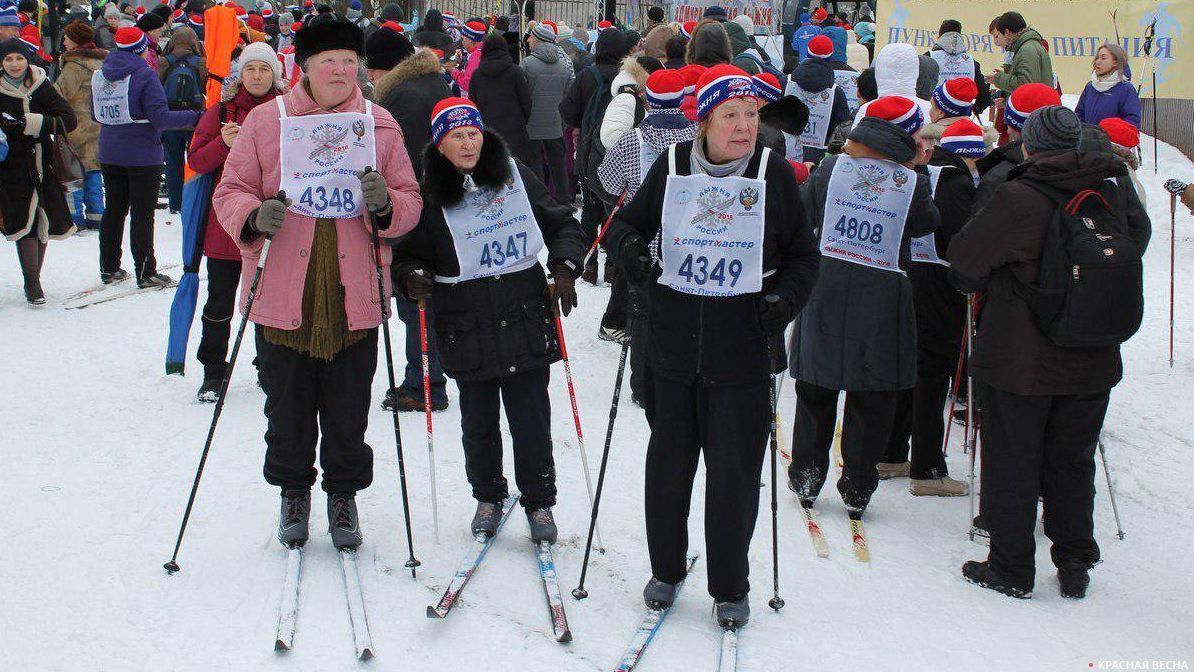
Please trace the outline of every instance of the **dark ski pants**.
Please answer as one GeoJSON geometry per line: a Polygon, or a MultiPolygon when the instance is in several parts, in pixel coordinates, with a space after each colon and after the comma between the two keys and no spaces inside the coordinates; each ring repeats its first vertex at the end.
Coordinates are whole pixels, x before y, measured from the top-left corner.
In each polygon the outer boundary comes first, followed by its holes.
{"type": "MultiPolygon", "coordinates": [[[[422,403],[423,399],[422,344],[419,320],[418,304],[396,294],[395,299],[397,315],[405,327],[405,358],[404,379],[399,389],[400,393],[422,403]]],[[[434,328],[434,311],[428,298],[426,312],[428,336],[429,379],[431,391],[431,400],[433,404],[447,402],[446,379],[438,358],[434,328]]]]}
{"type": "MultiPolygon", "coordinates": [[[[899,391],[846,391],[841,443],[843,471],[837,487],[847,508],[864,510],[878,484],[876,467],[888,444],[899,391]]],[[[827,478],[830,454],[835,432],[839,391],[796,381],[797,400],[792,451],[793,460],[789,470],[789,477],[801,498],[815,500],[827,478]]]]}
{"type": "Polygon", "coordinates": [[[743,385],[712,385],[699,378],[689,383],[653,377],[648,409],[652,430],[647,452],[645,479],[645,511],[647,538],[653,577],[672,584],[684,578],[688,545],[688,521],[694,478],[702,452],[706,466],[705,533],[709,594],[717,601],[735,601],[749,593],[749,547],[758,515],[760,477],[769,429],[769,380],[743,385]]]}
{"type": "Polygon", "coordinates": [[[207,296],[201,315],[202,333],[196,358],[204,366],[204,380],[222,380],[224,375],[231,331],[231,323],[235,310],[235,303],[241,275],[241,262],[212,258],[208,257],[206,266],[208,273],[207,296]]]}
{"type": "Polygon", "coordinates": [[[565,140],[561,138],[547,139],[541,141],[546,165],[548,181],[547,183],[553,196],[562,204],[570,205],[573,201],[571,183],[568,176],[565,161],[565,140]]]}
{"type": "Polygon", "coordinates": [[[908,460],[911,446],[910,478],[915,479],[937,479],[949,475],[943,451],[945,425],[944,413],[951,378],[956,369],[956,351],[951,355],[923,352],[918,355],[916,388],[898,392],[891,439],[881,462],[897,464],[908,460]]]}
{"type": "Polygon", "coordinates": [[[101,168],[106,200],[100,227],[100,273],[112,273],[121,268],[122,248],[125,218],[131,214],[129,239],[137,278],[145,278],[157,272],[154,250],[154,218],[162,172],[162,165],[133,167],[103,164],[101,168]]]}
{"type": "Polygon", "coordinates": [[[1038,498],[1044,497],[1044,533],[1052,541],[1051,558],[1058,567],[1074,561],[1088,568],[1098,561],[1101,553],[1093,535],[1093,514],[1095,490],[1095,450],[1108,405],[1110,391],[1079,395],[1051,396],[1024,396],[986,386],[981,389],[983,406],[981,492],[982,513],[991,536],[989,558],[992,568],[1018,588],[1031,589],[1034,584],[1035,530],[1038,498]]]}
{"type": "Polygon", "coordinates": [[[316,481],[316,445],[318,441],[320,464],[323,470],[322,489],[326,492],[358,492],[372,484],[373,450],[364,441],[370,407],[371,386],[377,363],[377,328],[371,329],[365,338],[341,351],[329,362],[265,341],[262,327],[257,326],[256,337],[260,381],[266,396],[265,411],[268,423],[265,439],[267,446],[264,471],[266,482],[284,489],[310,489],[316,481]]]}
{"type": "Polygon", "coordinates": [[[515,476],[524,509],[531,510],[554,506],[557,494],[551,434],[551,410],[548,392],[549,368],[544,367],[488,380],[458,382],[466,473],[476,501],[500,503],[509,493],[507,481],[503,473],[503,451],[499,412],[503,405],[513,441],[515,476]]]}
{"type": "Polygon", "coordinates": [[[632,317],[628,325],[631,341],[631,349],[629,355],[630,377],[630,387],[632,394],[640,399],[645,399],[651,390],[652,386],[649,382],[646,359],[648,328],[649,323],[648,318],[648,292],[630,286],[629,300],[632,317]]]}

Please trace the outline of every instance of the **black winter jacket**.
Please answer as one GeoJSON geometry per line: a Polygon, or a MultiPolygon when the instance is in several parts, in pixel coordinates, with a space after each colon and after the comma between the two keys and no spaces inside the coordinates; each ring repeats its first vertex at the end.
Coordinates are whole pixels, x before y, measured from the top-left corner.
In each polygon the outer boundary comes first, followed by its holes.
{"type": "MultiPolygon", "coordinates": [[[[783,371],[785,357],[779,334],[765,334],[757,316],[762,296],[771,293],[780,296],[796,314],[803,308],[817,280],[818,250],[798,197],[799,189],[792,170],[782,155],[772,151],[767,165],[763,271],[776,271],[764,279],[762,292],[733,297],[704,297],[685,294],[652,280],[649,284],[649,328],[647,340],[647,359],[653,375],[688,383],[699,377],[710,384],[727,385],[754,383],[765,379],[769,373],[783,371]],[[768,360],[768,339],[774,344],[775,361],[768,360]]],[[[650,242],[660,231],[669,165],[666,153],[654,163],[632,201],[617,212],[607,234],[608,250],[620,251],[628,235],[635,234],[650,242]]],[[[691,141],[674,145],[677,175],[691,175],[691,141]]],[[[764,147],[757,144],[745,175],[756,176],[764,147]]],[[[657,279],[661,270],[656,265],[652,276],[657,279]]]]}
{"type": "MultiPolygon", "coordinates": [[[[795,68],[790,76],[790,80],[806,92],[810,93],[822,91],[835,85],[833,66],[822,59],[808,58],[795,68]]],[[[828,129],[825,130],[825,140],[827,144],[835,129],[842,123],[849,122],[852,118],[845,92],[839,89],[835,93],[828,129]]],[[[806,146],[804,160],[819,163],[825,153],[806,146]]]]}
{"type": "Polygon", "coordinates": [[[1016,140],[996,148],[988,154],[977,161],[977,165],[981,178],[977,191],[973,208],[976,213],[986,206],[991,200],[997,189],[1006,182],[1011,171],[1024,162],[1024,158],[1021,140],[1016,140]]]}
{"type": "MultiPolygon", "coordinates": [[[[905,274],[910,264],[910,240],[936,231],[941,220],[930,193],[928,176],[916,172],[916,186],[901,240],[900,267],[904,272],[877,269],[835,258],[821,257],[819,280],[808,305],[798,319],[790,365],[795,379],[829,389],[853,391],[889,391],[909,389],[915,386],[917,353],[915,316],[910,282],[905,274]]],[[[802,188],[802,199],[815,235],[820,236],[831,175],[840,155],[826,157],[802,188]]]]}
{"type": "Polygon", "coordinates": [[[429,9],[426,14],[422,23],[413,33],[412,40],[415,46],[441,50],[448,56],[455,42],[445,29],[442,13],[437,9],[429,9]]]}
{"type": "Polygon", "coordinates": [[[1117,158],[1095,152],[1041,152],[1010,172],[1010,180],[998,188],[989,206],[980,209],[950,243],[948,253],[953,269],[967,288],[987,292],[970,369],[975,377],[1000,390],[1022,395],[1068,395],[1106,392],[1122,378],[1120,347],[1068,348],[1057,346],[1038,328],[1027,304],[1016,295],[1017,282],[1036,284],[1047,227],[1053,222],[1054,202],[1036,189],[1016,179],[1022,177],[1038,180],[1071,195],[1085,188],[1102,192],[1115,211],[1126,213],[1127,233],[1138,244],[1142,257],[1151,236],[1151,223],[1127,175],[1125,165],[1117,158]]]}
{"type": "Polygon", "coordinates": [[[525,71],[518,67],[511,58],[507,44],[500,36],[487,38],[481,48],[481,64],[473,74],[469,84],[469,97],[476,103],[487,128],[496,131],[504,140],[515,158],[529,166],[541,160],[541,155],[529,138],[527,127],[533,108],[530,86],[525,71]]]}
{"type": "MultiPolygon", "coordinates": [[[[434,291],[435,335],[440,361],[446,373],[458,381],[486,380],[547,366],[560,359],[560,350],[548,297],[545,271],[538,263],[530,269],[494,277],[451,284],[436,282],[434,291]]],[[[404,291],[406,276],[420,268],[436,276],[458,276],[460,267],[453,240],[444,218],[442,206],[458,203],[464,194],[462,175],[433,147],[428,144],[423,157],[425,173],[422,183],[424,206],[418,226],[395,245],[393,265],[397,291],[404,291]]],[[[558,203],[528,167],[517,166],[548,251],[548,267],[555,267],[558,262],[567,262],[574,268],[580,268],[587,247],[571,209],[558,203]]],[[[510,155],[499,135],[486,130],[480,159],[472,175],[479,188],[492,188],[503,184],[511,175],[510,155]]]]}
{"type": "MultiPolygon", "coordinates": [[[[579,128],[582,132],[577,148],[576,165],[582,168],[587,165],[589,140],[584,133],[590,129],[582,127],[587,107],[596,90],[608,91],[621,66],[621,60],[624,55],[624,48],[618,31],[604,30],[599,35],[594,49],[595,59],[593,63],[599,77],[587,66],[576,70],[574,78],[559,106],[559,110],[564,127],[579,128]]],[[[604,107],[596,113],[596,123],[599,124],[605,113],[604,107]]]]}
{"type": "Polygon", "coordinates": [[[430,118],[435,105],[443,99],[451,96],[451,91],[441,72],[441,67],[436,56],[428,50],[418,50],[376,81],[373,93],[375,100],[393,116],[401,128],[407,153],[411,158],[416,177],[421,179],[423,149],[430,140],[430,118]]]}

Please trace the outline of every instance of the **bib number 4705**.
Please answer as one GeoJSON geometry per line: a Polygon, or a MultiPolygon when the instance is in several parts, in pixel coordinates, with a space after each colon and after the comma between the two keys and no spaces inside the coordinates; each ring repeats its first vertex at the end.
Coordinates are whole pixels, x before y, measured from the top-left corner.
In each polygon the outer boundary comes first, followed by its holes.
{"type": "Polygon", "coordinates": [[[353,191],[347,188],[333,188],[330,192],[323,186],[308,187],[299,199],[299,203],[314,211],[323,212],[330,210],[338,212],[345,211],[350,212],[356,210],[355,197],[353,191]]]}
{"type": "Polygon", "coordinates": [[[702,286],[714,282],[719,288],[726,286],[726,282],[729,281],[729,287],[734,287],[741,276],[743,268],[742,262],[737,259],[727,261],[724,257],[712,262],[706,257],[689,254],[684,258],[676,274],[690,283],[702,286]]]}
{"type": "Polygon", "coordinates": [[[860,221],[855,218],[848,218],[843,215],[834,227],[834,231],[844,238],[878,245],[882,243],[884,228],[882,223],[872,223],[866,220],[860,221]]]}
{"type": "Polygon", "coordinates": [[[515,261],[526,256],[528,234],[524,232],[506,237],[505,241],[497,240],[491,241],[482,247],[479,263],[483,268],[503,267],[508,261],[515,261]]]}

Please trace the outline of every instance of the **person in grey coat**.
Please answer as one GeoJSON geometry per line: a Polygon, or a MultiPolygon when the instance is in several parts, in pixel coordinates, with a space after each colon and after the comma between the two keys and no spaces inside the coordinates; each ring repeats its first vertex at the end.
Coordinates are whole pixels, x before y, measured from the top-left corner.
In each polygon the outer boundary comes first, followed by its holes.
{"type": "MultiPolygon", "coordinates": [[[[938,229],[940,218],[930,192],[928,177],[909,168],[923,153],[915,136],[924,119],[912,100],[893,96],[876,99],[850,134],[843,154],[826,157],[802,189],[802,200],[810,222],[821,241],[820,275],[809,302],[797,319],[789,361],[798,394],[789,485],[804,506],[811,507],[826,480],[837,415],[839,391],[846,391],[841,447],[844,466],[838,489],[852,517],[860,517],[878,483],[876,468],[890,436],[899,391],[913,388],[916,381],[916,330],[912,288],[905,271],[911,259],[911,238],[928,235],[938,229]],[[881,221],[864,207],[848,215],[860,241],[898,245],[898,267],[882,267],[877,254],[873,265],[844,259],[858,256],[836,252],[845,236],[834,241],[832,233],[847,230],[838,217],[841,207],[828,214],[830,198],[888,208],[888,201],[872,201],[872,194],[908,184],[914,182],[900,240],[884,239],[882,230],[863,219],[881,221]],[[841,194],[829,195],[836,167],[843,175],[841,194]],[[860,198],[851,198],[851,194],[869,189],[876,190],[860,198]],[[874,234],[861,234],[863,224],[874,234]],[[859,164],[876,165],[872,172],[859,164]]],[[[897,255],[897,250],[887,247],[887,260],[897,255]]]]}
{"type": "Polygon", "coordinates": [[[531,52],[520,64],[528,78],[531,94],[532,110],[527,126],[527,133],[533,145],[537,145],[539,154],[545,157],[547,172],[544,176],[543,160],[529,166],[548,186],[552,194],[562,203],[570,202],[570,189],[567,182],[562,120],[558,107],[572,80],[572,66],[556,43],[556,30],[546,23],[538,23],[530,32],[527,40],[531,52]]]}

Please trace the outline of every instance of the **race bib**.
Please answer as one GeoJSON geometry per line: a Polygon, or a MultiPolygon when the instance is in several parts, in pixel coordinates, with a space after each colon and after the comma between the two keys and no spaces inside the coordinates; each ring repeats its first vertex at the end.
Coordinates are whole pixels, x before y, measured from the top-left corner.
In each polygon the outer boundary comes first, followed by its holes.
{"type": "Polygon", "coordinates": [[[365,210],[358,174],[366,168],[376,166],[375,121],[371,113],[372,103],[366,102],[366,113],[336,113],[291,117],[287,115],[282,97],[277,97],[280,115],[280,158],[281,172],[280,189],[292,200],[291,211],[308,217],[341,219],[361,216],[365,210]]]}
{"type": "Polygon", "coordinates": [[[129,98],[130,82],[131,76],[127,76],[119,80],[109,81],[104,78],[101,69],[93,72],[92,81],[92,102],[95,117],[100,124],[112,126],[139,123],[149,123],[148,119],[132,119],[129,98]]]}
{"type": "Polygon", "coordinates": [[[785,144],[785,159],[792,161],[803,162],[804,158],[803,147],[798,136],[783,132],[785,144]]]}
{"type": "Polygon", "coordinates": [[[764,178],[770,150],[764,149],[756,177],[729,177],[717,178],[706,175],[675,175],[675,146],[669,150],[669,168],[662,217],[660,263],[663,271],[657,282],[682,293],[701,296],[729,297],[761,291],[763,276],[763,244],[765,224],[766,186],[764,178]]]}
{"type": "Polygon", "coordinates": [[[461,273],[455,277],[436,276],[438,282],[453,283],[484,278],[520,271],[534,266],[538,261],[537,257],[544,244],[541,232],[533,213],[525,187],[516,165],[511,160],[511,175],[503,186],[496,190],[480,189],[467,193],[458,204],[443,209],[445,220],[453,241],[461,273]]]}
{"type": "MultiPolygon", "coordinates": [[[[933,263],[949,267],[948,262],[940,258],[936,246],[935,233],[911,239],[911,261],[922,263],[933,263]]],[[[931,194],[935,197],[935,193],[943,167],[930,165],[926,167],[929,173],[931,194]]]]}
{"type": "Polygon", "coordinates": [[[951,54],[939,49],[930,51],[930,57],[939,65],[939,71],[937,84],[938,86],[952,79],[964,77],[973,80],[975,74],[973,57],[969,53],[951,54]]]}
{"type": "Polygon", "coordinates": [[[798,140],[802,146],[823,150],[827,148],[827,139],[830,131],[829,124],[832,114],[837,84],[823,91],[809,93],[805,91],[793,81],[789,81],[785,94],[795,96],[805,104],[809,111],[808,121],[798,140]]]}
{"type": "Polygon", "coordinates": [[[900,272],[899,259],[903,231],[916,184],[916,176],[913,170],[887,160],[861,159],[840,155],[834,167],[828,186],[826,207],[821,225],[820,248],[822,255],[882,270],[900,272]]]}
{"type": "Polygon", "coordinates": [[[646,141],[640,129],[635,129],[639,143],[640,186],[655,160],[659,157],[660,153],[652,148],[646,141]]]}
{"type": "Polygon", "coordinates": [[[854,112],[859,106],[857,81],[860,73],[848,70],[834,70],[834,78],[836,86],[842,90],[845,94],[850,111],[854,112]]]}

